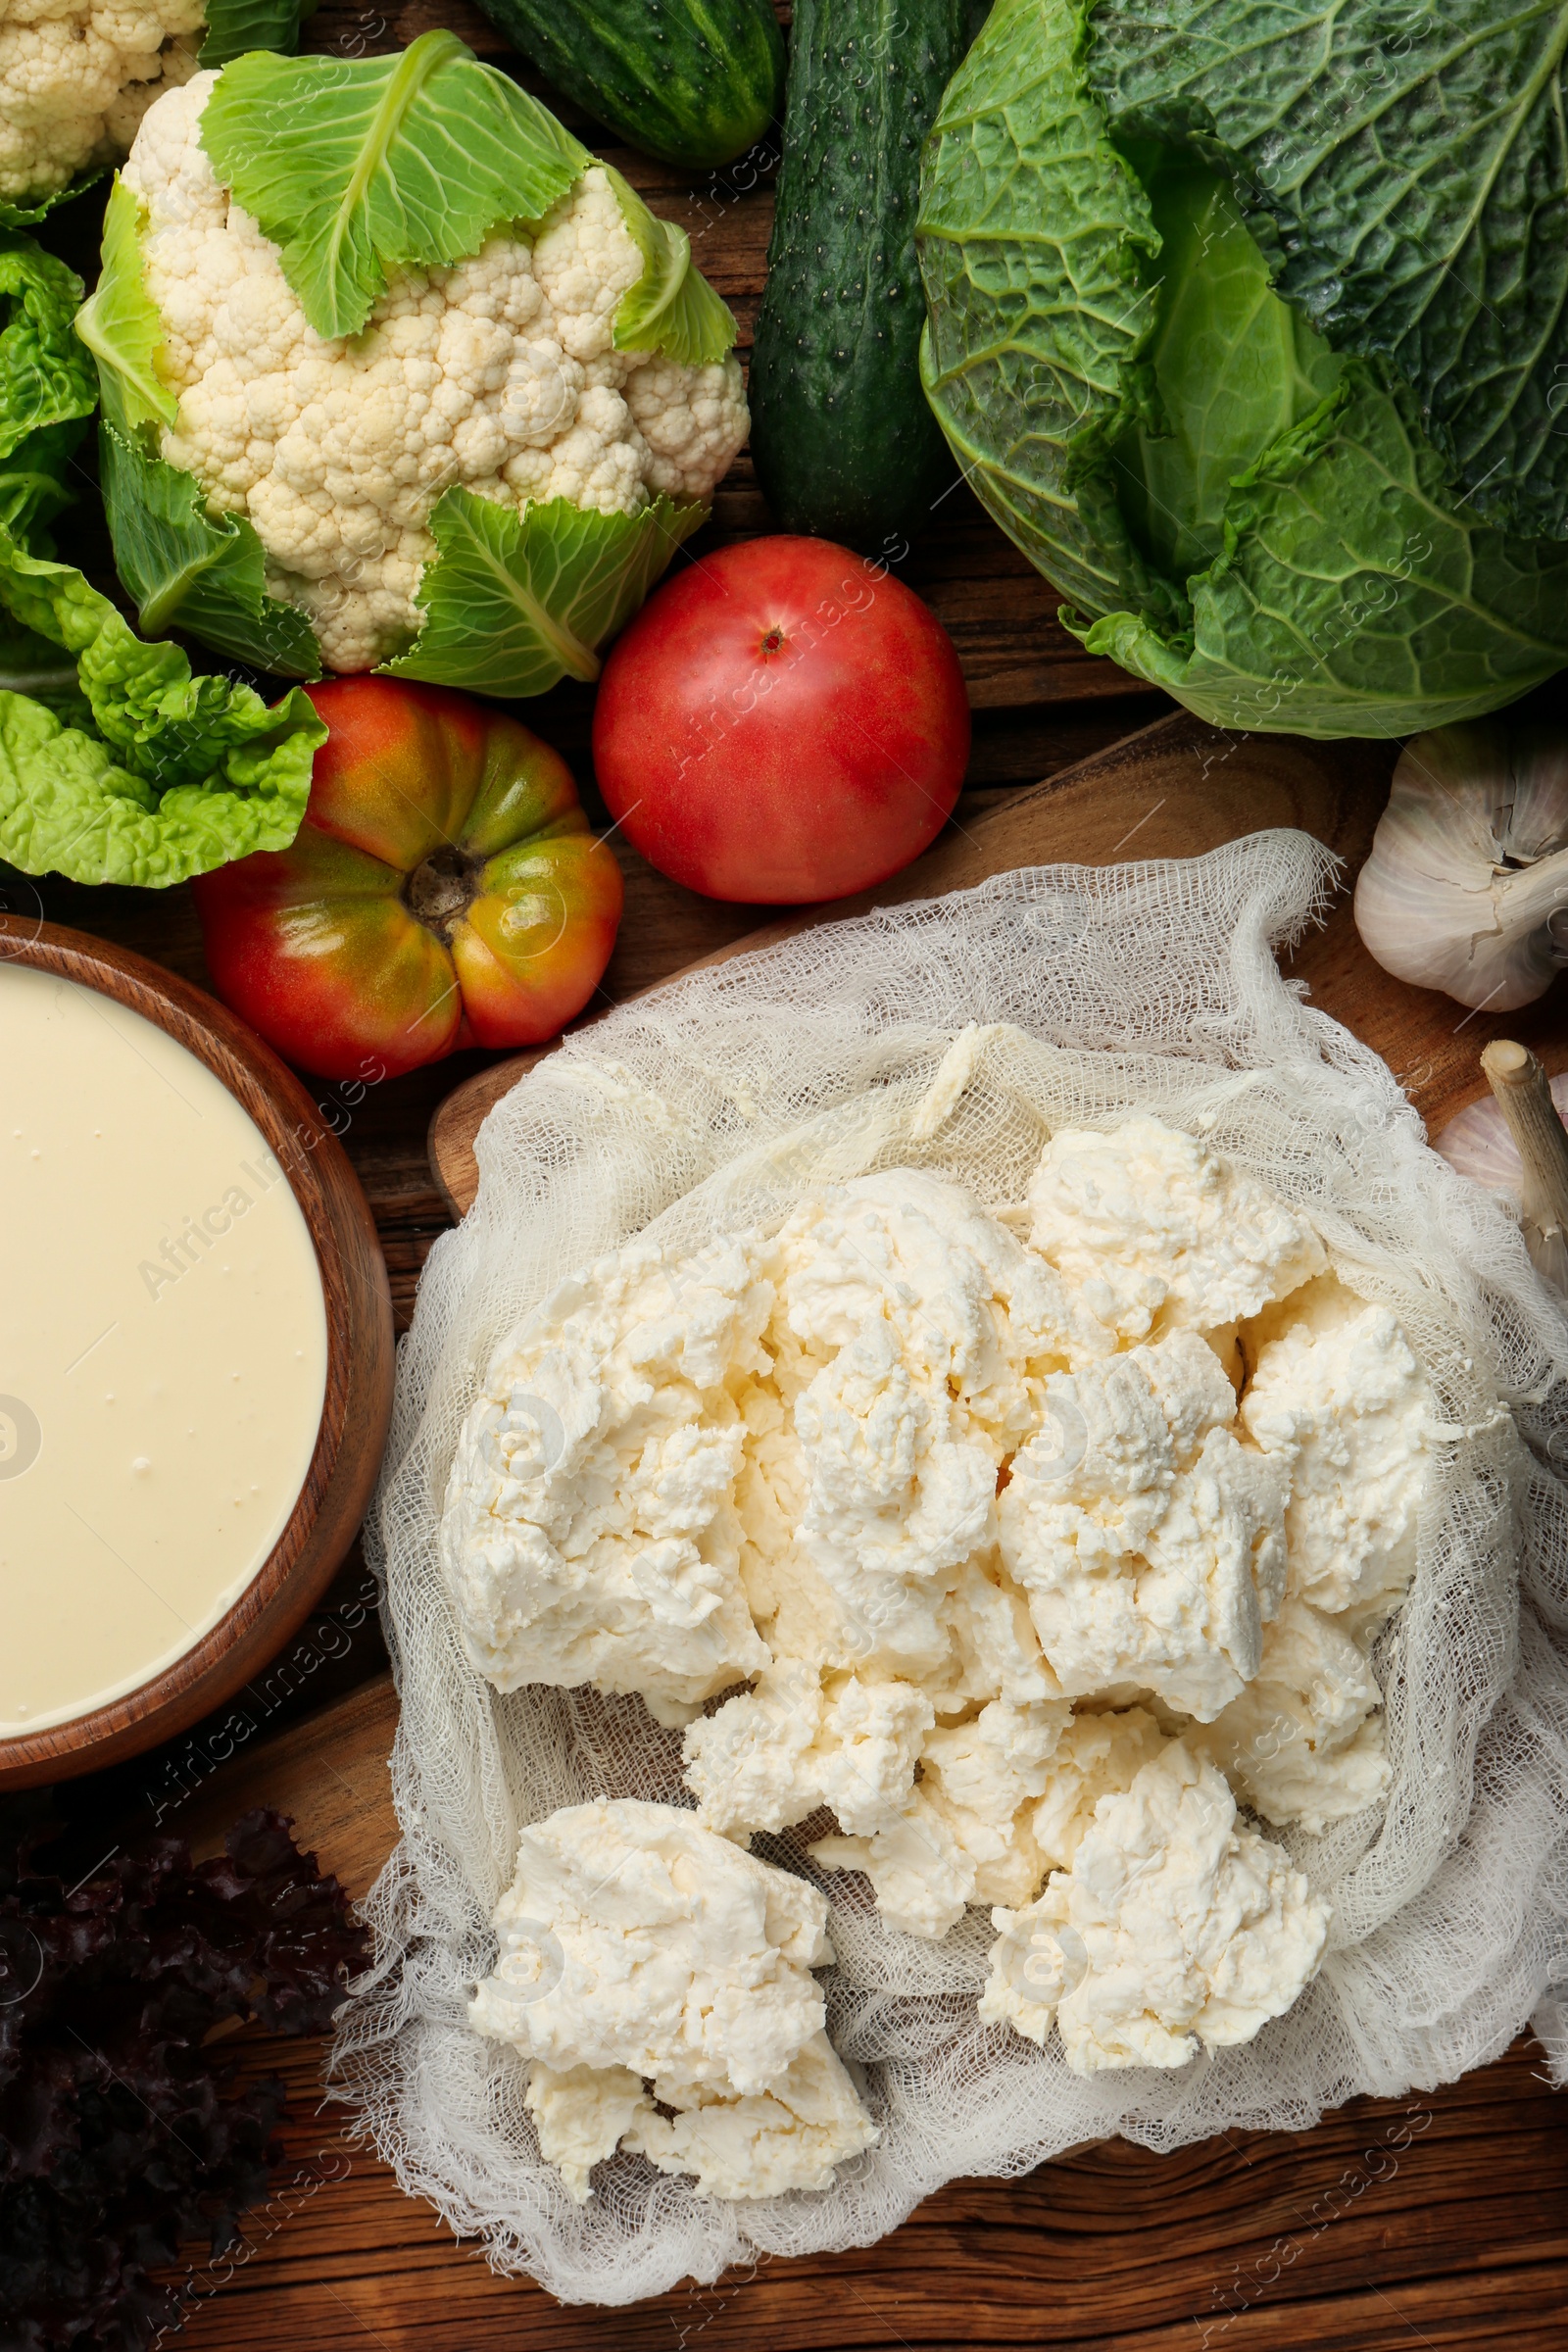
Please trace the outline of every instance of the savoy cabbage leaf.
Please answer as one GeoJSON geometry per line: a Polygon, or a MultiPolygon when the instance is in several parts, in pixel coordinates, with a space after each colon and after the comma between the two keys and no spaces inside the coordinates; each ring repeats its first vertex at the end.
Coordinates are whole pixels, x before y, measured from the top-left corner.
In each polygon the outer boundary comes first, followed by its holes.
{"type": "Polygon", "coordinates": [[[1490,0],[1111,0],[1092,12],[1089,79],[1117,133],[1145,119],[1224,156],[1254,227],[1278,262],[1277,288],[1340,351],[1386,357],[1416,394],[1422,425],[1479,514],[1528,535],[1561,537],[1568,526],[1568,7],[1555,0],[1501,7],[1490,0]]]}
{"type": "MultiPolygon", "coordinates": [[[[1555,537],[1515,537],[1464,496],[1420,394],[1386,352],[1354,353],[1319,332],[1306,301],[1287,302],[1288,262],[1238,177],[1234,158],[1183,95],[1149,86],[1112,121],[1093,78],[1104,66],[1101,12],[1064,0],[1003,0],[947,94],[927,155],[917,242],[932,314],[921,364],[929,399],[982,503],[1072,603],[1064,616],[1088,642],[1217,722],[1325,734],[1396,734],[1495,709],[1568,662],[1568,547],[1555,537]]],[[[1266,0],[1249,22],[1264,49],[1287,11],[1266,0]]],[[[1204,49],[1169,48],[1186,72],[1204,49]]],[[[1219,12],[1183,10],[1185,27],[1219,12]]],[[[1239,51],[1230,77],[1248,91],[1239,51]]]]}

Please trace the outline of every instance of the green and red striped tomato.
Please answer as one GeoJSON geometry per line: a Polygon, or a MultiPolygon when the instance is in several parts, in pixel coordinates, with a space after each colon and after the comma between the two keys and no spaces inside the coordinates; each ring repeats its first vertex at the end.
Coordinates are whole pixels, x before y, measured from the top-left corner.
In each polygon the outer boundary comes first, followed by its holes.
{"type": "Polygon", "coordinates": [[[453,691],[390,679],[353,678],[308,689],[329,736],[316,756],[307,815],[288,850],[254,855],[201,877],[194,886],[209,969],[219,994],[295,1065],[327,1078],[358,1077],[370,1062],[391,1077],[467,1046],[519,1048],[549,1040],[588,1000],[607,965],[620,916],[624,887],[612,852],[591,834],[568,768],[557,753],[515,720],[453,691]]]}

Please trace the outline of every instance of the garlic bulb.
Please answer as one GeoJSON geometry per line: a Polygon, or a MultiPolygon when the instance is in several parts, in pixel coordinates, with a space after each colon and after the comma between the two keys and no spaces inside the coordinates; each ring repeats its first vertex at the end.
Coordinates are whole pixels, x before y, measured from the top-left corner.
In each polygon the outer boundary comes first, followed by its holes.
{"type": "Polygon", "coordinates": [[[1527,1049],[1506,1040],[1488,1046],[1481,1061],[1493,1093],[1460,1112],[1435,1140],[1435,1148],[1460,1175],[1509,1200],[1518,1216],[1530,1256],[1549,1286],[1568,1296],[1568,1134],[1563,1131],[1568,1106],[1568,1071],[1547,1082],[1543,1066],[1527,1049]]]}
{"type": "Polygon", "coordinates": [[[1362,940],[1383,968],[1415,985],[1442,990],[1464,1005],[1503,1011],[1535,1001],[1568,960],[1568,739],[1556,730],[1473,722],[1431,731],[1406,746],[1396,768],[1391,797],[1356,887],[1353,912],[1362,940]]]}

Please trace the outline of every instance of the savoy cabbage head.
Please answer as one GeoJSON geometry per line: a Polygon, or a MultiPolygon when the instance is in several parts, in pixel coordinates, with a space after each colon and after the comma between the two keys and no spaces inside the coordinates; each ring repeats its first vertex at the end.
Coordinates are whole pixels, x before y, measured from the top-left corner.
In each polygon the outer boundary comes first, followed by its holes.
{"type": "Polygon", "coordinates": [[[1002,0],[947,94],[926,154],[917,245],[931,312],[922,360],[926,392],[969,481],[1000,523],[1070,602],[1064,616],[1085,641],[1215,723],[1320,735],[1400,735],[1497,709],[1568,662],[1568,151],[1562,136],[1568,12],[1559,0],[1505,11],[1482,0],[1002,0]]]}

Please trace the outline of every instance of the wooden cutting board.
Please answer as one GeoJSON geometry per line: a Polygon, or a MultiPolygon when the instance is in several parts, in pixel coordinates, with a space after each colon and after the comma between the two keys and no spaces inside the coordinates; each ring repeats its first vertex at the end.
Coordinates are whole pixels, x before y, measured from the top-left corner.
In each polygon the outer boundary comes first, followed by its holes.
{"type": "MultiPolygon", "coordinates": [[[[1107,864],[1132,859],[1197,856],[1256,830],[1285,826],[1311,832],[1345,859],[1344,882],[1352,885],[1387,797],[1396,747],[1359,742],[1318,743],[1296,737],[1228,735],[1178,712],[958,828],[950,827],[929,853],[880,889],[778,922],[727,945],[689,969],[719,963],[816,922],[940,896],[1018,866],[1054,863],[1107,864]]],[[[1360,945],[1346,887],[1325,926],[1303,941],[1289,968],[1311,988],[1312,999],[1389,1059],[1434,1133],[1483,1088],[1477,1055],[1499,1025],[1470,1016],[1440,995],[1407,987],[1383,971],[1360,945]]],[[[497,1064],[453,1091],[431,1119],[430,1155],[435,1180],[457,1216],[465,1214],[477,1190],[474,1137],[489,1109],[544,1054],[524,1054],[497,1064]]],[[[1549,1043],[1562,1024],[1554,1000],[1548,1008],[1507,1016],[1500,1027],[1532,1044],[1554,1071],[1549,1043]]]]}
{"type": "MultiPolygon", "coordinates": [[[[296,2232],[300,2303],[271,2271],[294,2255],[267,2244],[247,2281],[272,2318],[296,2308],[331,2325],[338,2305],[377,2344],[454,2352],[484,2346],[680,2347],[706,2329],[704,2348],[970,2342],[1095,2344],[1110,2352],[1197,2352],[1223,2332],[1225,2351],[1489,2342],[1488,2311],[1506,2312],[1514,2352],[1553,2347],[1568,2273],[1568,2226],[1551,2223],[1546,2181],[1568,2189],[1568,2137],[1522,2051],[1506,2064],[1417,2103],[1437,2135],[1404,2156],[1399,2205],[1384,2207],[1381,2239],[1345,2221],[1319,2250],[1320,2228],[1303,2224],[1360,2147],[1376,2147],[1412,2103],[1360,2104],[1309,2133],[1226,2141],[1165,2159],[1117,2144],[1008,2184],[956,2183],[922,2209],[880,2255],[774,2265],[740,2285],[679,2290],[621,2315],[562,2310],[525,2282],[496,2280],[371,2159],[346,2156],[343,2181],[320,2190],[322,2226],[335,2199],[331,2244],[296,2232]],[[1294,2232],[1288,2312],[1262,2287],[1216,2305],[1216,2281],[1260,2235],[1259,2264],[1280,2231],[1294,2232]],[[1013,2265],[1014,2300],[976,2304],[997,2262],[1013,2265]],[[1161,2230],[1159,2264],[1135,2286],[1144,2223],[1161,2230]],[[1459,2253],[1441,2213],[1460,2193],[1466,2201],[1459,2253]],[[926,2265],[911,2305],[903,2288],[916,2251],[926,2265]],[[1472,2211],[1484,2163],[1488,2219],[1472,2211]],[[1485,2243],[1493,2281],[1474,2271],[1485,2243]]],[[[1196,855],[1264,826],[1298,825],[1337,850],[1351,884],[1385,802],[1394,747],[1224,735],[1178,714],[956,829],[884,890],[823,911],[822,919],[967,886],[1016,865],[1196,855]]],[[[180,1816],[199,1850],[212,1851],[237,1811],[264,1801],[294,1815],[300,1835],[358,1895],[366,1892],[398,1837],[386,1770],[397,1711],[388,1676],[220,1769],[180,1816]]],[[[1347,888],[1287,966],[1320,1004],[1387,1057],[1434,1131],[1482,1089],[1478,1054],[1493,1035],[1518,1034],[1556,1071],[1568,1058],[1559,1002],[1497,1021],[1390,979],[1360,947],[1347,888]]],[[[540,1056],[520,1056],[457,1089],[431,1124],[431,1165],[460,1214],[477,1187],[472,1139],[488,1107],[540,1056]]],[[[238,2284],[189,2330],[193,2347],[270,2343],[267,2328],[253,2336],[238,2284]]],[[[305,2161],[324,2131],[336,2150],[335,2128],[308,2119],[289,2128],[305,2161]]],[[[719,951],[712,963],[817,917],[807,914],[719,951]]],[[[288,2070],[307,2094],[318,2052],[303,2044],[288,2070]]],[[[276,2045],[260,2042],[247,2065],[275,2065],[276,2045]]]]}

